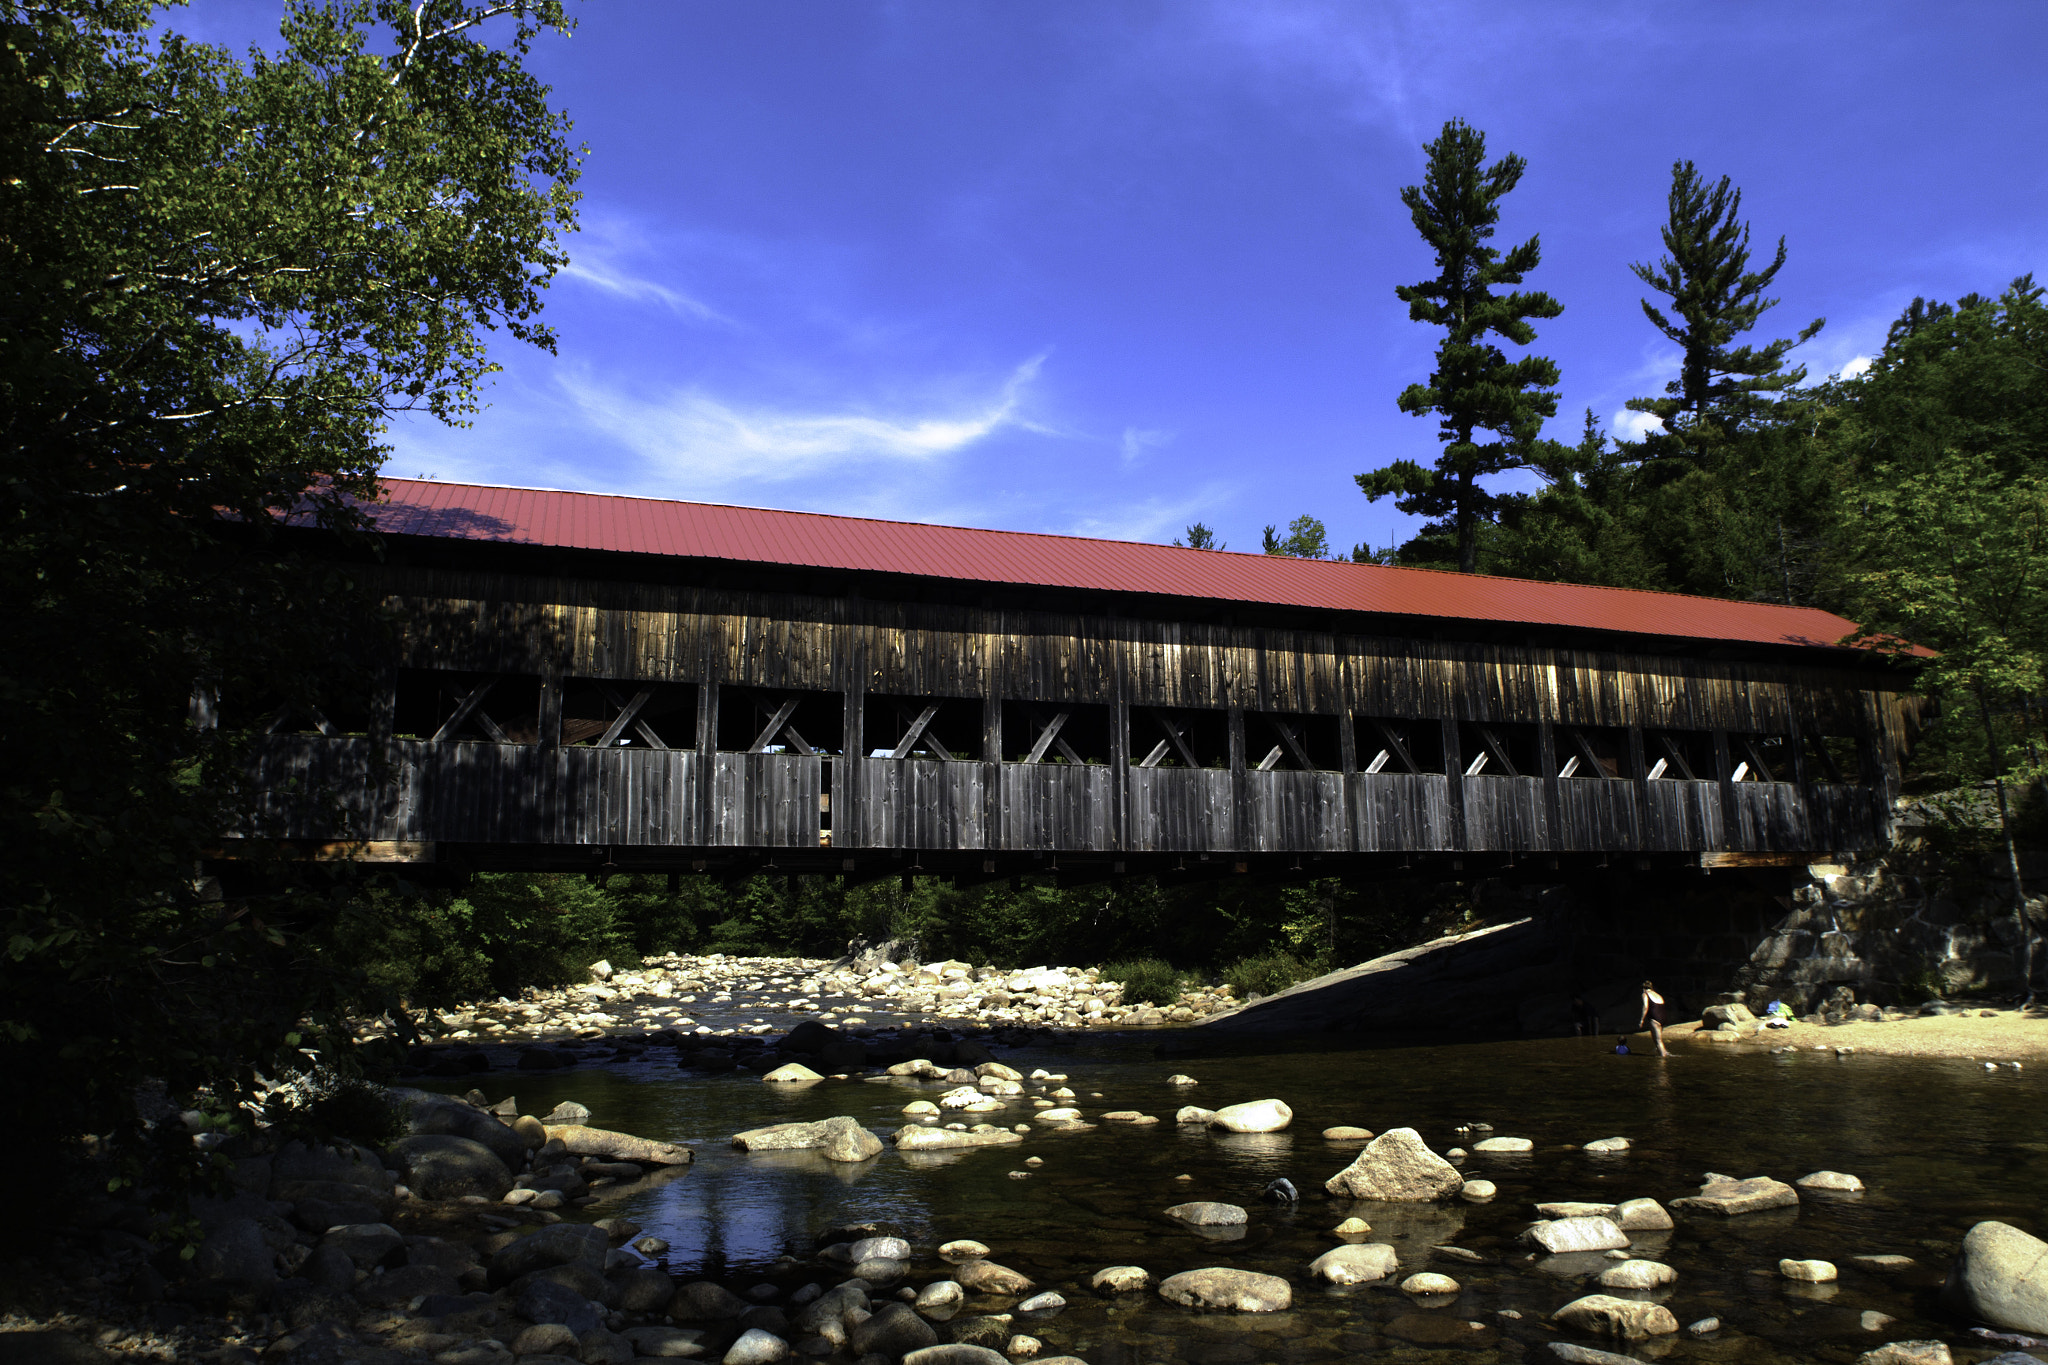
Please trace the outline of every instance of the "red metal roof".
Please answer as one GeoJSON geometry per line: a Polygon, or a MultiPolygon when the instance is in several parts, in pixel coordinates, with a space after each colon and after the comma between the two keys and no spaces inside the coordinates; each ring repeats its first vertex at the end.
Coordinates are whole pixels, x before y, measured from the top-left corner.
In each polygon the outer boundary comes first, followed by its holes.
{"type": "Polygon", "coordinates": [[[1167,595],[1222,601],[1461,620],[1502,622],[1754,644],[1829,647],[1855,632],[1855,623],[1823,610],[1620,589],[1044,534],[1001,531],[610,495],[389,479],[375,521],[388,534],[911,575],[1013,585],[1167,595]]]}

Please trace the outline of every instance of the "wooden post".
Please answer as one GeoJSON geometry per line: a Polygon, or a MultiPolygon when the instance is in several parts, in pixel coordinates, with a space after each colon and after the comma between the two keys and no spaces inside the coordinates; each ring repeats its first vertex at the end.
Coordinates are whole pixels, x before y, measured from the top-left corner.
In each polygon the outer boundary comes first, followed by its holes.
{"type": "Polygon", "coordinates": [[[1226,710],[1228,756],[1232,783],[1231,848],[1237,851],[1248,851],[1248,792],[1244,711],[1242,705],[1232,704],[1226,710]]]}
{"type": "Polygon", "coordinates": [[[561,666],[557,660],[549,659],[541,664],[537,726],[539,747],[546,751],[561,747],[563,708],[563,688],[561,666]]]}
{"type": "Polygon", "coordinates": [[[1338,731],[1342,777],[1340,786],[1344,831],[1341,847],[1347,852],[1359,850],[1359,805],[1356,792],[1358,765],[1354,712],[1355,708],[1350,655],[1340,652],[1338,656],[1338,692],[1339,700],[1338,731]]]}
{"type": "Polygon", "coordinates": [[[1447,777],[1448,806],[1450,819],[1450,841],[1455,851],[1463,851],[1468,843],[1466,825],[1464,764],[1458,720],[1444,717],[1440,722],[1445,769],[1447,777]]]}
{"type": "Polygon", "coordinates": [[[1724,729],[1711,730],[1723,823],[1723,838],[1719,849],[1738,849],[1748,846],[1742,827],[1739,795],[1735,788],[1729,733],[1724,729]]]}

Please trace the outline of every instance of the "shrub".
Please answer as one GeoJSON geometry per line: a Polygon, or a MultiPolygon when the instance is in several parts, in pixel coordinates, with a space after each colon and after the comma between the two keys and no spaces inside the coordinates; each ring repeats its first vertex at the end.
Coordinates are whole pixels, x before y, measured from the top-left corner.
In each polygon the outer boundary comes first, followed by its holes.
{"type": "Polygon", "coordinates": [[[1268,995],[1318,975],[1316,968],[1290,953],[1282,951],[1243,958],[1225,970],[1222,980],[1232,987],[1241,1000],[1254,994],[1268,995]]]}
{"type": "Polygon", "coordinates": [[[1122,1000],[1126,1003],[1147,1003],[1164,1006],[1176,1003],[1184,987],[1185,977],[1168,963],[1158,958],[1146,958],[1104,964],[1101,969],[1101,979],[1122,984],[1122,1000]]]}

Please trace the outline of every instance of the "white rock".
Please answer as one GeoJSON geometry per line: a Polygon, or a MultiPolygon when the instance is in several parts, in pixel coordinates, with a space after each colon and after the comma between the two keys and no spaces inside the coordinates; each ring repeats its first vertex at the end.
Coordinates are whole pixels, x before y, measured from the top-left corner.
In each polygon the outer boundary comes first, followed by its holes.
{"type": "Polygon", "coordinates": [[[1210,1126],[1226,1131],[1241,1133],[1263,1133],[1284,1130],[1294,1117],[1291,1108],[1283,1101],[1276,1099],[1265,1099],[1226,1106],[1216,1112],[1210,1126]]]}
{"type": "Polygon", "coordinates": [[[1837,1269],[1831,1262],[1815,1259],[1798,1260],[1782,1259],[1778,1264],[1779,1273],[1788,1279],[1812,1283],[1825,1283],[1837,1280],[1837,1269]]]}

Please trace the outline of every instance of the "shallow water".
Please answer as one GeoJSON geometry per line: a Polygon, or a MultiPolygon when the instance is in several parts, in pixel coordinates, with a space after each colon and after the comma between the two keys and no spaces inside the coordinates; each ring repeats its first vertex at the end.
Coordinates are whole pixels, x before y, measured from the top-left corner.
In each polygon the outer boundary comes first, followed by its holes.
{"type": "MultiPolygon", "coordinates": [[[[1538,1201],[1685,1197],[1707,1171],[1794,1179],[1818,1168],[1852,1172],[1869,1187],[1863,1196],[1804,1195],[1802,1207],[1729,1219],[1678,1212],[1675,1232],[1637,1234],[1633,1253],[1673,1265],[1679,1282],[1651,1295],[1685,1323],[1718,1316],[1719,1334],[1633,1344],[1630,1355],[1673,1361],[1845,1361],[1886,1340],[1945,1338],[1965,1362],[1995,1353],[1939,1308],[1937,1288],[1964,1231],[1989,1217],[2042,1233],[2043,1087],[2035,1072],[1985,1072],[1977,1062],[1690,1049],[1671,1059],[1614,1055],[1604,1040],[1561,1040],[1157,1060],[1154,1035],[1090,1036],[1073,1047],[1002,1054],[1012,1067],[1063,1072],[1086,1114],[1131,1107],[1161,1117],[1159,1126],[1031,1133],[1020,1146],[880,1158],[850,1168],[803,1153],[748,1155],[729,1148],[731,1133],[776,1122],[851,1114],[878,1130],[899,1127],[901,1105],[944,1089],[933,1083],[824,1082],[804,1088],[767,1085],[745,1072],[707,1078],[676,1070],[666,1050],[608,1067],[484,1079],[490,1099],[514,1090],[527,1113],[572,1098],[590,1107],[595,1125],[696,1144],[698,1161],[684,1176],[605,1200],[580,1216],[622,1214],[671,1245],[657,1261],[678,1277],[794,1286],[829,1274],[772,1269],[785,1251],[804,1258],[828,1227],[873,1221],[907,1237],[925,1254],[911,1283],[946,1277],[931,1248],[961,1236],[987,1242],[995,1259],[1068,1298],[1065,1311],[1016,1322],[1051,1354],[1078,1354],[1096,1365],[1237,1365],[1241,1362],[1549,1360],[1547,1314],[1586,1292],[1604,1257],[1533,1261],[1516,1240],[1538,1201]],[[1537,1144],[1531,1155],[1469,1157],[1461,1168],[1501,1187],[1489,1205],[1361,1205],[1327,1198],[1322,1187],[1358,1150],[1318,1136],[1328,1126],[1415,1127],[1439,1153],[1462,1143],[1452,1129],[1475,1120],[1537,1144]],[[1264,1316],[1197,1315],[1147,1294],[1100,1300],[1087,1287],[1096,1269],[1138,1264],[1158,1278],[1216,1264],[1280,1275],[1294,1282],[1294,1308],[1264,1316]],[[1450,1303],[1424,1307],[1388,1284],[1330,1289],[1303,1278],[1310,1260],[1342,1242],[1328,1230],[1356,1213],[1401,1254],[1401,1277],[1424,1268],[1452,1275],[1464,1288],[1450,1303]],[[1296,1112],[1291,1129],[1271,1135],[1215,1135],[1174,1125],[1176,1108],[1281,1098],[1296,1112]],[[1164,1208],[1193,1198],[1236,1202],[1252,1212],[1241,1240],[1210,1241],[1161,1217],[1164,1208]],[[1800,1286],[1777,1276],[1780,1257],[1829,1259],[1841,1268],[1837,1285],[1800,1286]],[[1909,1255],[1918,1268],[1888,1275],[1859,1269],[1852,1257],[1880,1253],[1909,1255]],[[1602,1157],[1564,1148],[1615,1134],[1633,1139],[1631,1153],[1602,1157]],[[1261,1189],[1283,1175],[1303,1193],[1294,1209],[1261,1202],[1261,1189]],[[1478,1266],[1431,1257],[1440,1243],[1472,1249],[1494,1263],[1478,1266]],[[1899,1319],[1874,1333],[1859,1326],[1864,1309],[1899,1319]],[[1009,1178],[1033,1154],[1045,1161],[1027,1180],[1009,1178]],[[1176,1071],[1199,1079],[1193,1090],[1165,1084],[1176,1071]]],[[[1029,1095],[1001,1114],[970,1116],[1009,1124],[1029,1119],[1029,1095]]]]}

